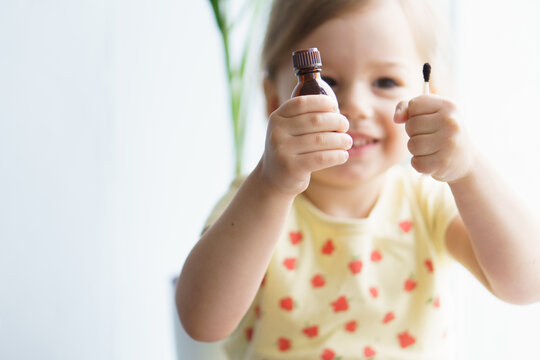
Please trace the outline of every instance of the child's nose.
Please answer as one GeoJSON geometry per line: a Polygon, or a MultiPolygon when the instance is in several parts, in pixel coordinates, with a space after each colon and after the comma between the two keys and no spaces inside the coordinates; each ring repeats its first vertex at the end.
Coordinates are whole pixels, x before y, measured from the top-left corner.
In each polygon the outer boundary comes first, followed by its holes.
{"type": "Polygon", "coordinates": [[[344,91],[338,99],[341,113],[348,118],[350,122],[357,120],[363,120],[371,118],[373,115],[373,108],[372,97],[369,90],[369,87],[364,84],[357,84],[344,91]]]}

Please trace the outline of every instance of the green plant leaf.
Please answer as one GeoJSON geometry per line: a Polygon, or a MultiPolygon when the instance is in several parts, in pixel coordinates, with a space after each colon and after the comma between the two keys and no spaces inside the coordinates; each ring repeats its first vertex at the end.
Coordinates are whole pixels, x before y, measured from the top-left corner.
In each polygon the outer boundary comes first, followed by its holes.
{"type": "Polygon", "coordinates": [[[220,32],[224,51],[225,68],[228,84],[229,94],[230,112],[233,136],[235,166],[235,174],[240,174],[243,169],[243,161],[246,127],[251,97],[249,82],[253,79],[249,76],[252,69],[248,69],[248,64],[252,55],[252,51],[255,29],[261,24],[262,10],[270,0],[245,0],[240,9],[234,16],[234,20],[228,23],[233,14],[229,13],[232,6],[228,6],[231,0],[209,0],[219,32],[220,32]],[[240,47],[241,53],[238,62],[233,56],[233,41],[238,40],[237,27],[248,16],[248,25],[242,38],[243,42],[240,47]]]}

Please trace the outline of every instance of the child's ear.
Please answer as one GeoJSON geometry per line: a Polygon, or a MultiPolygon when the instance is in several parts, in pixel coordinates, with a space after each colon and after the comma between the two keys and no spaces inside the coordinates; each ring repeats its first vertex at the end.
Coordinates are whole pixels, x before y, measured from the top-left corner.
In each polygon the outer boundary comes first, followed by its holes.
{"type": "Polygon", "coordinates": [[[264,91],[265,95],[266,103],[266,112],[268,116],[279,107],[279,101],[278,92],[275,83],[267,76],[265,76],[263,82],[264,91]]]}

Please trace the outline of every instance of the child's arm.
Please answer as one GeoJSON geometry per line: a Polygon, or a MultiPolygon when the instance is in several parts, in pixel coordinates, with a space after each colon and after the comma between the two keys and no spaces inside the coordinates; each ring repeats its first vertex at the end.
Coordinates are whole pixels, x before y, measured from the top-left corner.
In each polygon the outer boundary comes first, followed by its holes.
{"type": "MultiPolygon", "coordinates": [[[[463,250],[467,243],[471,243],[477,262],[483,270],[490,289],[496,296],[510,303],[521,304],[533,303],[540,300],[540,234],[539,221],[527,207],[500,178],[485,159],[477,159],[468,175],[449,184],[461,216],[452,223],[447,232],[448,249],[453,249],[454,257],[466,259],[467,255],[463,250]]],[[[470,262],[466,266],[471,266],[470,262]]]]}
{"type": "Polygon", "coordinates": [[[466,267],[495,295],[508,302],[520,304],[531,303],[540,300],[540,223],[512,191],[500,178],[486,160],[479,156],[459,124],[455,105],[449,101],[433,95],[419,96],[408,103],[400,103],[396,109],[395,122],[400,123],[405,122],[406,130],[410,137],[408,147],[413,156],[412,165],[419,172],[432,175],[436,179],[448,182],[453,193],[460,215],[452,222],[447,231],[446,244],[452,255],[466,267]]]}
{"type": "Polygon", "coordinates": [[[261,160],[255,169],[248,177],[224,213],[204,234],[188,256],[177,284],[176,303],[182,323],[189,335],[200,341],[216,341],[224,338],[233,332],[253,301],[272,255],[276,243],[283,230],[287,215],[294,197],[307,187],[312,171],[344,163],[348,157],[347,149],[352,145],[352,139],[346,133],[349,121],[337,112],[337,103],[329,97],[323,95],[298,97],[287,101],[270,116],[265,150],[261,160]]]}

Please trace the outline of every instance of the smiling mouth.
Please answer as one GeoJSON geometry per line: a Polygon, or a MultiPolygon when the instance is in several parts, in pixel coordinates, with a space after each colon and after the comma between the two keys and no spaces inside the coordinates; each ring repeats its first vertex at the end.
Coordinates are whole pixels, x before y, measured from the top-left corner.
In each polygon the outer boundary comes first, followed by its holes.
{"type": "Polygon", "coordinates": [[[376,139],[368,137],[357,137],[353,138],[353,148],[357,148],[373,144],[374,144],[380,141],[376,139]]]}
{"type": "Polygon", "coordinates": [[[352,147],[348,150],[349,156],[354,158],[359,157],[363,157],[372,151],[377,146],[380,141],[381,140],[370,136],[366,134],[358,133],[350,133],[353,139],[353,143],[352,147]]]}

